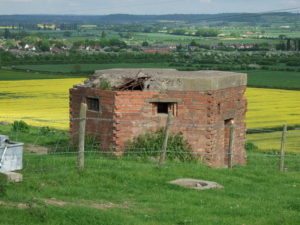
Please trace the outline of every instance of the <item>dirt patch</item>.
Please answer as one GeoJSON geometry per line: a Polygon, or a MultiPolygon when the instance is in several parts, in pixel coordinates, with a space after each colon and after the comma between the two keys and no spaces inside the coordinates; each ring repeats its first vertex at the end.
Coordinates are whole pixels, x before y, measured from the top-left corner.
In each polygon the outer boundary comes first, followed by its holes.
{"type": "Polygon", "coordinates": [[[30,204],[28,203],[10,203],[2,201],[0,201],[0,205],[8,207],[11,207],[21,209],[26,209],[30,207],[30,204]]]}
{"type": "MultiPolygon", "coordinates": [[[[126,202],[122,204],[113,203],[109,202],[105,203],[99,203],[91,202],[84,200],[80,200],[81,202],[79,203],[62,201],[54,198],[46,199],[38,198],[34,198],[35,200],[39,200],[43,202],[47,205],[50,205],[60,207],[71,206],[80,207],[84,207],[98,209],[105,210],[103,209],[116,208],[114,207],[121,208],[128,208],[129,204],[126,202]]],[[[38,204],[26,203],[12,203],[8,202],[0,201],[0,206],[10,207],[15,208],[21,209],[25,209],[33,207],[38,206],[38,204]]]]}
{"type": "Polygon", "coordinates": [[[50,150],[46,147],[35,145],[29,144],[25,146],[24,149],[25,152],[35,153],[39,155],[43,155],[48,154],[48,150],[50,150]]]}
{"type": "Polygon", "coordinates": [[[45,204],[62,207],[67,206],[76,206],[92,208],[99,209],[104,209],[117,207],[120,208],[126,208],[128,207],[128,203],[118,204],[109,202],[107,203],[99,203],[89,202],[85,200],[81,200],[81,202],[79,203],[69,202],[58,200],[54,198],[50,198],[52,199],[38,199],[44,202],[45,204]]]}

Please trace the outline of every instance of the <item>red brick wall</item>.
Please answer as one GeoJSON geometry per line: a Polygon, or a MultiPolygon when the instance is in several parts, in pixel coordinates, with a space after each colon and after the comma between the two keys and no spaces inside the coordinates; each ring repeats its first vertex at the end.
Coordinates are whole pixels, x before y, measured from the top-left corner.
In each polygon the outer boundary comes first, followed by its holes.
{"type": "MultiPolygon", "coordinates": [[[[225,120],[232,119],[237,127],[235,131],[234,158],[234,164],[244,164],[246,156],[244,150],[245,134],[246,126],[244,121],[246,110],[246,101],[244,97],[245,86],[207,92],[170,91],[166,92],[115,91],[117,92],[83,88],[76,89],[71,89],[71,117],[78,117],[79,107],[80,102],[85,100],[85,96],[100,96],[101,109],[105,109],[100,113],[88,112],[88,117],[111,119],[110,121],[88,121],[87,126],[87,133],[96,134],[101,142],[104,148],[113,147],[115,151],[123,151],[125,143],[150,129],[155,130],[165,125],[167,116],[166,114],[157,114],[156,105],[148,101],[152,99],[180,99],[174,110],[175,116],[172,122],[171,130],[174,132],[182,131],[185,137],[191,145],[194,151],[201,154],[201,158],[208,164],[217,167],[221,167],[228,164],[228,131],[226,136],[225,120]]],[[[71,134],[78,130],[78,121],[71,121],[71,134]]]]}
{"type": "MultiPolygon", "coordinates": [[[[76,89],[70,89],[70,118],[79,118],[80,104],[82,102],[86,103],[86,97],[94,97],[99,98],[100,109],[99,112],[91,110],[87,110],[86,134],[90,136],[95,136],[103,151],[107,151],[114,147],[113,142],[113,135],[114,123],[113,119],[114,115],[114,109],[115,93],[111,91],[107,91],[103,90],[87,88],[80,88],[76,89]]],[[[76,140],[78,135],[79,121],[77,120],[70,120],[70,129],[73,140],[76,140]]]]}

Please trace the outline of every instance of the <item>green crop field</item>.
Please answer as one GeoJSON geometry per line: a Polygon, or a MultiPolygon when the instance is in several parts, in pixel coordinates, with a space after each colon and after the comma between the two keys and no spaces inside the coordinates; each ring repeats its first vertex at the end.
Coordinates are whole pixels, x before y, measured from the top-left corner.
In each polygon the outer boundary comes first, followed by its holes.
{"type": "Polygon", "coordinates": [[[34,65],[20,65],[15,67],[18,69],[26,70],[39,71],[56,72],[69,73],[73,71],[76,66],[77,71],[78,70],[84,72],[89,72],[97,70],[105,69],[118,68],[169,68],[168,64],[164,63],[121,63],[117,64],[56,64],[34,65]]]}
{"type": "Polygon", "coordinates": [[[253,87],[271,88],[288,89],[292,89],[299,90],[300,88],[300,72],[275,71],[240,71],[248,74],[248,86],[253,87]]]}
{"type": "Polygon", "coordinates": [[[6,70],[0,69],[0,79],[1,81],[18,80],[24,80],[43,79],[51,79],[70,78],[77,77],[79,76],[73,75],[54,74],[52,74],[35,72],[27,72],[10,70],[6,70]]]}

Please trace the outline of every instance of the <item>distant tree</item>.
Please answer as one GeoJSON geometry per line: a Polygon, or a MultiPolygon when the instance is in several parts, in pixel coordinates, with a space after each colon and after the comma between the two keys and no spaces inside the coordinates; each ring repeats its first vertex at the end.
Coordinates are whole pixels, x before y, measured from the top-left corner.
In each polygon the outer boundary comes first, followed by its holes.
{"type": "Polygon", "coordinates": [[[179,35],[185,35],[186,31],[187,30],[180,28],[182,29],[174,29],[176,30],[172,31],[172,34],[179,35]]]}
{"type": "Polygon", "coordinates": [[[71,31],[65,31],[64,33],[63,31],[63,36],[66,37],[71,37],[72,33],[71,31]]]}
{"type": "Polygon", "coordinates": [[[106,32],[104,31],[102,31],[101,36],[101,38],[106,38],[107,36],[106,32]]]}
{"type": "Polygon", "coordinates": [[[183,48],[182,44],[180,44],[176,46],[176,50],[179,51],[181,51],[183,48]]]}
{"type": "Polygon", "coordinates": [[[189,45],[192,46],[198,46],[198,45],[195,40],[192,40],[189,45]]]}
{"type": "Polygon", "coordinates": [[[50,45],[49,41],[45,40],[40,40],[42,41],[38,41],[36,44],[36,48],[37,47],[39,51],[45,52],[50,51],[50,45]]]}
{"type": "Polygon", "coordinates": [[[151,27],[147,27],[143,29],[143,32],[146,33],[151,33],[152,32],[152,28],[151,27]]]}
{"type": "Polygon", "coordinates": [[[197,30],[195,34],[196,36],[209,37],[216,37],[219,33],[219,31],[218,30],[203,28],[198,30],[197,30]]]}
{"type": "Polygon", "coordinates": [[[18,44],[23,48],[24,48],[26,44],[26,42],[24,41],[22,41],[18,44]]]}
{"type": "Polygon", "coordinates": [[[58,41],[56,42],[55,42],[54,46],[57,48],[61,49],[61,48],[65,46],[65,45],[62,41],[58,41]]]}
{"type": "Polygon", "coordinates": [[[289,50],[287,51],[291,50],[291,39],[287,39],[287,43],[286,50],[289,50]]]}
{"type": "Polygon", "coordinates": [[[11,33],[10,33],[9,29],[5,29],[4,33],[4,37],[5,39],[9,39],[11,37],[11,33]]]}
{"type": "Polygon", "coordinates": [[[286,38],[286,35],[281,34],[277,37],[281,40],[282,40],[286,38]]]}
{"type": "Polygon", "coordinates": [[[149,43],[147,41],[143,41],[142,46],[147,47],[145,46],[149,46],[149,43]]]}
{"type": "Polygon", "coordinates": [[[276,50],[286,50],[286,47],[283,41],[282,41],[278,44],[276,44],[276,50]]]}

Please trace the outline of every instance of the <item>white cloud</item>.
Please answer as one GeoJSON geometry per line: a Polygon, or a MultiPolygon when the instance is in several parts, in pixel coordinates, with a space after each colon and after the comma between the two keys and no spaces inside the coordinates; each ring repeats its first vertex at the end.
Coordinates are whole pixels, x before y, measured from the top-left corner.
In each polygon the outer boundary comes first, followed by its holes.
{"type": "Polygon", "coordinates": [[[18,3],[23,2],[33,2],[33,0],[10,0],[10,2],[14,2],[18,3]]]}
{"type": "Polygon", "coordinates": [[[298,0],[283,0],[282,2],[287,4],[291,6],[297,6],[295,7],[300,6],[300,1],[298,0]]]}

